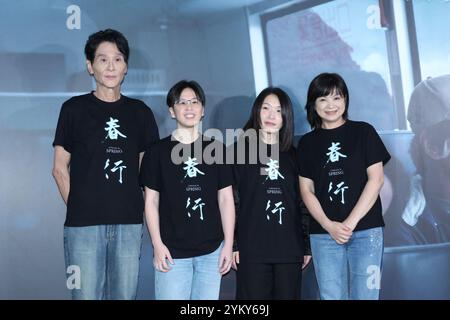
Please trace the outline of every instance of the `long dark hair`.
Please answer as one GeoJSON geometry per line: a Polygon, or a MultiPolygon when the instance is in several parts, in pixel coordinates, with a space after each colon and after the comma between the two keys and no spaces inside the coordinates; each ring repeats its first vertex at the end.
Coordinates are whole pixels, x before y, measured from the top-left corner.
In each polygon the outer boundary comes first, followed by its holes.
{"type": "Polygon", "coordinates": [[[315,103],[316,99],[320,97],[327,96],[335,92],[344,97],[346,105],[345,106],[345,110],[342,116],[344,120],[347,120],[348,116],[349,97],[347,85],[343,79],[339,74],[335,73],[322,73],[315,77],[311,82],[309,86],[307,98],[307,102],[305,108],[307,115],[307,119],[312,129],[316,129],[321,128],[322,120],[315,110],[315,103]]]}
{"type": "Polygon", "coordinates": [[[280,88],[276,87],[267,87],[258,95],[254,101],[250,117],[244,127],[243,130],[253,129],[257,130],[261,129],[261,121],[260,116],[261,108],[265,98],[270,95],[273,94],[277,96],[280,102],[282,119],[283,123],[279,133],[279,139],[280,151],[288,151],[291,147],[293,142],[294,128],[293,112],[291,100],[286,92],[280,88]]]}

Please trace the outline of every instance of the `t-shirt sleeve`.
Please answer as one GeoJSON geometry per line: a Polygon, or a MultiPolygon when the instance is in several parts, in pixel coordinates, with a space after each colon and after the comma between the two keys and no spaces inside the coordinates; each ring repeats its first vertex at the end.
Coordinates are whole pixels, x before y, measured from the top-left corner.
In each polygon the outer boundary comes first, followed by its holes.
{"type": "Polygon", "coordinates": [[[297,168],[299,176],[300,176],[311,179],[312,181],[313,177],[312,170],[311,171],[310,166],[307,159],[307,147],[305,141],[306,140],[302,137],[299,142],[296,150],[297,168]]]}
{"type": "Polygon", "coordinates": [[[292,147],[289,151],[289,155],[290,159],[293,163],[293,167],[294,173],[296,176],[300,176],[299,165],[297,148],[296,147],[292,147]]]}
{"type": "Polygon", "coordinates": [[[233,164],[228,166],[232,167],[231,168],[231,173],[233,177],[233,185],[237,188],[239,184],[240,180],[239,169],[238,164],[233,164]]]}
{"type": "Polygon", "coordinates": [[[140,175],[140,184],[149,188],[150,189],[160,192],[161,190],[161,171],[159,157],[159,146],[154,145],[148,149],[145,153],[141,164],[140,175]]]}
{"type": "Polygon", "coordinates": [[[233,185],[236,186],[239,184],[239,174],[237,160],[237,147],[236,143],[234,143],[226,148],[227,156],[229,156],[232,161],[227,163],[231,168],[231,173],[233,176],[233,185]],[[229,155],[233,155],[232,157],[229,155]]]}
{"type": "Polygon", "coordinates": [[[388,161],[389,161],[391,157],[380,137],[374,128],[370,125],[368,125],[367,130],[367,138],[365,146],[366,146],[365,159],[366,169],[375,163],[382,162],[384,166],[388,161]]]}
{"type": "Polygon", "coordinates": [[[158,127],[155,120],[154,115],[152,111],[148,106],[144,105],[144,110],[142,114],[142,120],[140,136],[139,143],[139,152],[143,152],[147,150],[151,145],[159,140],[159,136],[158,127]]]}
{"type": "Polygon", "coordinates": [[[219,176],[218,174],[219,179],[218,184],[218,190],[219,190],[232,185],[236,182],[234,180],[233,165],[226,162],[226,153],[230,151],[223,145],[222,144],[223,156],[223,164],[217,164],[218,166],[219,176]]]}
{"type": "Polygon", "coordinates": [[[53,143],[53,147],[58,146],[62,146],[67,152],[71,153],[72,151],[73,141],[72,136],[73,124],[72,126],[73,121],[72,116],[70,110],[70,105],[65,102],[61,108],[55,133],[55,137],[53,143]]]}
{"type": "Polygon", "coordinates": [[[225,188],[234,184],[234,180],[233,175],[232,166],[227,164],[220,164],[219,167],[219,175],[218,190],[225,188]]]}

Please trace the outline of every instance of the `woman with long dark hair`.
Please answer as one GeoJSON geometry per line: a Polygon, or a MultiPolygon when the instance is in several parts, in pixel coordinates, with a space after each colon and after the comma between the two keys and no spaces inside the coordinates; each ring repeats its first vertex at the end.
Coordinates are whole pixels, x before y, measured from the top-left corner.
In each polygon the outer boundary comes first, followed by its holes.
{"type": "Polygon", "coordinates": [[[295,156],[295,150],[292,145],[294,129],[292,105],[289,96],[280,88],[270,87],[263,90],[257,97],[253,105],[250,118],[244,127],[245,133],[238,141],[235,148],[238,163],[234,165],[235,187],[239,200],[236,229],[237,233],[233,267],[237,270],[237,299],[295,299],[300,297],[302,266],[306,266],[310,259],[308,245],[304,243],[304,237],[307,237],[307,228],[302,228],[302,214],[297,177],[298,171],[295,156]]]}

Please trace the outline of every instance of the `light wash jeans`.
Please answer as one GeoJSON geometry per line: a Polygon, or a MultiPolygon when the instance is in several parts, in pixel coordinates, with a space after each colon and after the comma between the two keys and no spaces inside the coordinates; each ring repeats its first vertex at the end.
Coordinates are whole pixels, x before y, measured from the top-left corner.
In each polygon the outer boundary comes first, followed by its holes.
{"type": "Polygon", "coordinates": [[[379,296],[381,279],[381,266],[383,251],[383,227],[368,229],[354,232],[351,238],[347,243],[342,245],[337,243],[329,234],[311,234],[310,239],[313,261],[321,299],[328,300],[378,300],[379,296]]]}
{"type": "Polygon", "coordinates": [[[218,300],[219,296],[221,280],[221,276],[219,272],[219,259],[221,251],[223,247],[223,242],[215,251],[209,254],[190,258],[174,259],[174,265],[169,264],[171,269],[166,273],[155,270],[155,296],[156,300],[218,300]]]}
{"type": "Polygon", "coordinates": [[[102,225],[82,227],[64,227],[64,246],[67,277],[67,286],[71,291],[72,299],[77,300],[81,299],[94,300],[108,299],[115,300],[128,300],[136,298],[139,269],[139,263],[143,229],[143,224],[102,225]]]}

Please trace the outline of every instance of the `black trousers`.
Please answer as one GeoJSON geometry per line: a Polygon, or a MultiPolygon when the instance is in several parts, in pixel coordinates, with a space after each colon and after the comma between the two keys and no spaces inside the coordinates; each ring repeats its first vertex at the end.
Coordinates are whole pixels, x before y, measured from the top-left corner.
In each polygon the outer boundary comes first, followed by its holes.
{"type": "Polygon", "coordinates": [[[281,263],[277,264],[257,263],[246,263],[242,262],[238,265],[237,277],[236,300],[292,300],[300,298],[301,286],[301,276],[302,274],[301,263],[281,263]]]}

